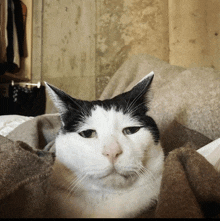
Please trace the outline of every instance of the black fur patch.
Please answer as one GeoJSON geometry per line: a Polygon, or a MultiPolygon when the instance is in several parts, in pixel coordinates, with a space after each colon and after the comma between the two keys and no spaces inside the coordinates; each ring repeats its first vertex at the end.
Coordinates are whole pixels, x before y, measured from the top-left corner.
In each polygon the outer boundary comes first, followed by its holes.
{"type": "Polygon", "coordinates": [[[125,114],[127,114],[136,119],[141,123],[143,127],[147,128],[151,133],[154,138],[154,142],[158,144],[160,137],[158,128],[155,122],[151,117],[146,115],[146,113],[148,109],[144,103],[138,104],[140,103],[134,103],[133,107],[132,107],[129,112],[128,107],[131,103],[126,103],[125,99],[118,99],[112,98],[114,99],[110,99],[102,101],[90,101],[92,102],[84,101],[78,101],[83,110],[87,110],[83,113],[82,113],[81,109],[79,109],[71,108],[63,116],[64,126],[61,131],[64,133],[70,132],[74,132],[76,131],[79,124],[80,123],[84,122],[84,119],[90,116],[93,109],[95,109],[95,106],[99,106],[103,108],[103,109],[107,111],[113,108],[117,111],[121,111],[125,114]]]}

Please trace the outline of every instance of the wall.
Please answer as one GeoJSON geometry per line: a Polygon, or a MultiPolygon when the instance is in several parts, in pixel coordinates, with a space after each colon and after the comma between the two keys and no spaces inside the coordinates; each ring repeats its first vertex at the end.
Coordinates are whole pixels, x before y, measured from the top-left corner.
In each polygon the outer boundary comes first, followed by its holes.
{"type": "Polygon", "coordinates": [[[200,66],[207,67],[212,67],[220,70],[220,11],[220,0],[183,0],[179,1],[173,0],[169,0],[169,36],[170,42],[169,46],[170,50],[169,59],[170,63],[186,67],[196,67],[200,66]]]}
{"type": "Polygon", "coordinates": [[[147,53],[166,61],[169,61],[168,17],[167,13],[168,5],[168,0],[97,0],[97,38],[96,57],[97,57],[96,80],[97,85],[96,92],[96,97],[100,96],[102,91],[108,82],[108,81],[115,72],[126,59],[132,55],[139,53],[147,53]]]}
{"type": "MultiPolygon", "coordinates": [[[[43,15],[42,22],[43,26],[42,43],[42,79],[64,90],[71,95],[77,98],[86,99],[90,100],[95,98],[95,1],[73,0],[56,0],[58,1],[50,0],[43,0],[43,15]]],[[[48,102],[48,107],[52,106],[48,102]]]]}
{"type": "MultiPolygon", "coordinates": [[[[71,95],[75,97],[90,100],[98,98],[111,77],[126,58],[137,53],[148,53],[164,60],[168,61],[168,21],[167,12],[168,4],[167,0],[162,1],[158,0],[71,0],[34,0],[33,58],[32,81],[46,81],[64,90],[71,95]]],[[[47,100],[47,112],[51,111],[52,105],[50,100],[47,100]]]]}
{"type": "MultiPolygon", "coordinates": [[[[204,66],[208,67],[212,67],[220,70],[219,36],[220,32],[220,0],[214,0],[129,0],[33,0],[34,2],[33,59],[33,72],[32,79],[46,81],[64,90],[71,95],[75,97],[90,100],[98,98],[114,73],[127,58],[138,53],[147,53],[175,65],[186,67],[204,66]]],[[[47,102],[47,112],[51,111],[52,105],[50,99],[47,102]]]]}

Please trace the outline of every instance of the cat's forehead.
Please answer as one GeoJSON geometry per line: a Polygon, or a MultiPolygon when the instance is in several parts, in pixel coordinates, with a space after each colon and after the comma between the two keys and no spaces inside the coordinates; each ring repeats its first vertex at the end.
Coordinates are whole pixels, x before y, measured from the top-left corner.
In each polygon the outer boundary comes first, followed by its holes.
{"type": "Polygon", "coordinates": [[[121,125],[140,124],[140,123],[137,119],[133,117],[128,113],[124,114],[123,109],[117,109],[117,107],[113,106],[107,109],[101,106],[97,105],[96,105],[92,108],[91,113],[91,115],[86,118],[85,123],[89,125],[114,125],[119,124],[121,125]]]}
{"type": "Polygon", "coordinates": [[[97,105],[95,105],[93,109],[91,111],[91,117],[95,118],[99,118],[109,120],[114,120],[116,118],[120,118],[122,119],[123,117],[129,119],[132,117],[127,113],[125,114],[123,109],[117,108],[116,106],[112,106],[107,109],[105,107],[97,105]]]}

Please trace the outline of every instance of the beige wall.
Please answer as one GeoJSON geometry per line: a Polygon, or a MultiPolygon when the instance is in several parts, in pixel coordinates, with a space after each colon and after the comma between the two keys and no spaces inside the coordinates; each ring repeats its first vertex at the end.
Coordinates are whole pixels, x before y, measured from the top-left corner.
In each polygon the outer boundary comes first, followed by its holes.
{"type": "Polygon", "coordinates": [[[133,54],[142,53],[147,53],[155,56],[165,61],[169,61],[169,50],[168,46],[169,42],[168,35],[168,18],[167,14],[168,4],[167,0],[121,0],[97,0],[97,41],[96,52],[97,60],[96,78],[97,84],[96,93],[96,97],[99,97],[106,84],[110,78],[125,60],[133,54]]]}
{"type": "Polygon", "coordinates": [[[186,67],[196,67],[201,66],[208,67],[212,67],[220,70],[220,0],[178,0],[180,1],[173,0],[169,0],[169,43],[170,41],[169,47],[170,49],[169,60],[171,64],[178,65],[186,67]]]}
{"type": "MultiPolygon", "coordinates": [[[[43,0],[43,13],[42,22],[43,26],[42,33],[42,80],[50,83],[65,91],[76,98],[86,99],[91,100],[95,98],[95,17],[95,1],[75,0],[74,1],[68,0],[55,1],[53,0],[43,0]]],[[[47,112],[50,112],[51,103],[48,99],[47,106],[47,112]]]]}
{"type": "MultiPolygon", "coordinates": [[[[159,58],[172,64],[186,67],[203,66],[220,69],[219,55],[220,15],[220,0],[214,0],[106,0],[34,0],[33,60],[32,77],[35,81],[40,78],[42,80],[47,81],[64,90],[71,95],[75,97],[90,100],[98,98],[111,77],[124,61],[133,54],[142,53],[147,53],[159,58]]],[[[51,111],[51,103],[48,99],[47,106],[47,112],[51,111]]]]}

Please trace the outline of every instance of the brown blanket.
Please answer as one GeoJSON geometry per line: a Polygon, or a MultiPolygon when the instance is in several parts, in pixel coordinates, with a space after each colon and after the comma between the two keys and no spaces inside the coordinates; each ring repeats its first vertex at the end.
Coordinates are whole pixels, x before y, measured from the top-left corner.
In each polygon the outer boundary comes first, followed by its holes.
{"type": "MultiPolygon", "coordinates": [[[[7,138],[0,136],[0,217],[44,217],[45,208],[47,201],[46,194],[49,187],[47,181],[51,173],[53,162],[53,153],[41,150],[48,144],[52,144],[60,126],[60,120],[58,115],[42,115],[22,124],[9,134],[7,138]]],[[[204,145],[211,140],[207,137],[195,131],[190,130],[175,122],[169,129],[174,130],[185,135],[184,143],[178,141],[175,148],[182,144],[186,147],[170,150],[165,162],[165,167],[162,182],[160,196],[156,208],[146,213],[143,217],[217,217],[220,213],[220,178],[219,174],[209,162],[202,156],[194,150],[204,145]]]]}
{"type": "Polygon", "coordinates": [[[47,180],[52,171],[52,167],[54,160],[53,154],[48,152],[37,150],[39,151],[34,151],[31,147],[24,143],[19,141],[14,142],[0,135],[0,218],[35,217],[43,217],[44,209],[46,205],[46,194],[48,190],[47,180]]]}
{"type": "Polygon", "coordinates": [[[165,162],[165,167],[163,175],[160,194],[155,214],[156,217],[163,218],[187,218],[220,217],[220,176],[219,174],[208,161],[194,150],[188,147],[184,147],[182,148],[176,149],[170,152],[165,162]]]}

